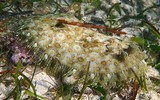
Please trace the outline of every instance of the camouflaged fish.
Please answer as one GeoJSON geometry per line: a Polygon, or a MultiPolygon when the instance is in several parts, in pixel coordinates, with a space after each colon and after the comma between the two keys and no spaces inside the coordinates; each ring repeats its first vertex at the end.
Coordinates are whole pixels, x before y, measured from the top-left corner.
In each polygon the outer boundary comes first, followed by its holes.
{"type": "Polygon", "coordinates": [[[19,26],[17,32],[14,32],[14,35],[18,36],[26,45],[26,47],[30,48],[33,55],[38,64],[43,66],[47,68],[47,72],[58,78],[59,74],[63,69],[64,75],[68,74],[70,76],[74,77],[75,80],[83,79],[85,75],[85,72],[87,72],[87,68],[89,68],[88,73],[89,78],[95,82],[99,82],[105,85],[108,81],[116,85],[116,80],[127,80],[135,78],[133,71],[138,76],[144,75],[144,72],[147,68],[144,62],[145,54],[140,50],[138,46],[130,42],[129,38],[124,35],[119,36],[115,35],[110,36],[110,35],[99,33],[96,29],[77,26],[76,25],[62,24],[58,25],[58,20],[65,20],[69,22],[82,22],[74,17],[59,15],[41,15],[27,18],[23,20],[19,20],[20,25],[19,26]],[[63,68],[60,66],[65,66],[63,68]]]}

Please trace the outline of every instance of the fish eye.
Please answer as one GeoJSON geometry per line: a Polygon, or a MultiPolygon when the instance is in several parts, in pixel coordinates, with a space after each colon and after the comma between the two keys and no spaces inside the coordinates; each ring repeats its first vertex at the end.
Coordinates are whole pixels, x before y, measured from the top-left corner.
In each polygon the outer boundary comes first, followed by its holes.
{"type": "Polygon", "coordinates": [[[54,26],[60,28],[66,27],[62,24],[64,23],[59,22],[54,26]]]}
{"type": "Polygon", "coordinates": [[[114,55],[115,58],[119,61],[124,61],[125,57],[125,55],[124,51],[119,51],[119,53],[114,55]]]}
{"type": "Polygon", "coordinates": [[[130,45],[129,44],[128,48],[124,49],[124,51],[128,54],[130,54],[132,51],[132,46],[130,45]]]}

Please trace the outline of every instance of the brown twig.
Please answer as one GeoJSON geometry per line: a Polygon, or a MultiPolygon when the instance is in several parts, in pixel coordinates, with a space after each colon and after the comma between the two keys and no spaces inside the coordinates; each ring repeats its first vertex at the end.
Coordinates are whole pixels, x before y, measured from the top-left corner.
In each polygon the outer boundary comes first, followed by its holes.
{"type": "Polygon", "coordinates": [[[0,74],[4,74],[11,73],[15,73],[15,70],[14,69],[10,69],[10,70],[1,71],[0,74]]]}
{"type": "Polygon", "coordinates": [[[130,100],[135,100],[137,95],[137,93],[139,89],[139,85],[136,81],[134,84],[133,91],[131,94],[132,95],[132,99],[130,100]]]}
{"type": "Polygon", "coordinates": [[[120,28],[115,28],[111,29],[107,27],[98,25],[86,24],[87,23],[73,22],[69,22],[65,20],[61,19],[59,19],[58,22],[60,23],[72,25],[76,25],[77,26],[89,28],[102,29],[112,33],[121,34],[128,34],[125,32],[119,31],[122,29],[120,28]]]}

